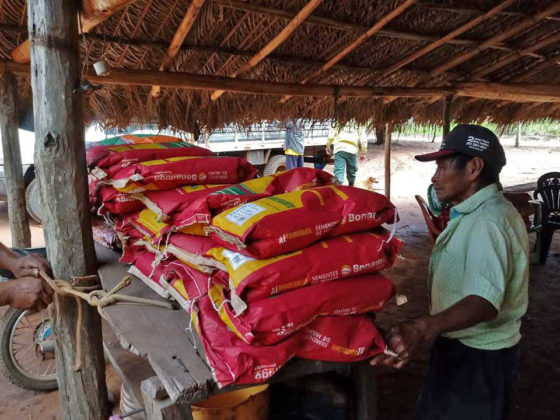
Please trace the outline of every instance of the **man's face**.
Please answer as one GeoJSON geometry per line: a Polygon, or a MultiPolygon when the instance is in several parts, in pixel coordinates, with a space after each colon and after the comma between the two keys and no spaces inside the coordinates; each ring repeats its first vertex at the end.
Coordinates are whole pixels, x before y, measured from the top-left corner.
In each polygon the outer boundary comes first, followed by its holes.
{"type": "Polygon", "coordinates": [[[457,168],[454,157],[447,157],[436,160],[437,167],[436,171],[431,180],[434,185],[434,189],[437,197],[441,202],[448,204],[455,205],[467,198],[467,194],[472,183],[469,179],[466,168],[461,169],[457,168]]]}

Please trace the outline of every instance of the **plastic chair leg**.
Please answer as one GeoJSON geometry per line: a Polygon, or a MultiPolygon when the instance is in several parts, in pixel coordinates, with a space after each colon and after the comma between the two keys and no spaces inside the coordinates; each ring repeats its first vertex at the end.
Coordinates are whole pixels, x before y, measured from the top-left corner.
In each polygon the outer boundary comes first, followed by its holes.
{"type": "Polygon", "coordinates": [[[540,264],[544,264],[546,261],[554,233],[554,229],[550,228],[545,225],[542,230],[540,255],[540,264]]]}

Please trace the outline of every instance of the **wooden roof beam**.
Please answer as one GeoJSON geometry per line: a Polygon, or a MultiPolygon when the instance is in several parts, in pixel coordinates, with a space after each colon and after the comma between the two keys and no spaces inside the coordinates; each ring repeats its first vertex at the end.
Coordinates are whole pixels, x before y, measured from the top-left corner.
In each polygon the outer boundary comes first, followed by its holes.
{"type": "MultiPolygon", "coordinates": [[[[81,26],[79,25],[82,31],[86,33],[99,24],[106,20],[114,14],[136,1],[137,0],[82,0],[82,11],[79,17],[81,20],[81,26]]],[[[11,56],[13,61],[21,63],[26,63],[30,62],[30,44],[28,39],[22,43],[11,52],[11,56]]]]}
{"type": "MultiPolygon", "coordinates": [[[[193,0],[190,4],[168,48],[167,49],[166,56],[160,66],[159,70],[162,71],[169,69],[179,51],[182,44],[194,25],[201,9],[205,2],[205,0],[193,0]]],[[[153,86],[150,93],[153,96],[159,96],[160,92],[160,86],[153,86]]]]}
{"type": "MultiPolygon", "coordinates": [[[[472,73],[472,77],[483,77],[521,58],[521,51],[518,53],[512,53],[504,57],[493,64],[489,66],[485,65],[481,66],[480,70],[472,73]]],[[[534,52],[539,50],[547,46],[560,41],[560,31],[539,41],[527,47],[522,50],[524,52],[534,52]]]]}
{"type": "MultiPolygon", "coordinates": [[[[254,67],[270,54],[290,36],[324,0],[310,0],[280,32],[257,53],[253,56],[242,66],[238,70],[231,74],[231,77],[235,78],[246,73],[254,67]]],[[[218,90],[212,93],[211,98],[214,101],[218,99],[224,92],[223,90],[218,90]]]]}
{"type": "MultiPolygon", "coordinates": [[[[250,4],[246,2],[237,0],[212,0],[215,5],[226,8],[243,11],[249,13],[255,13],[277,18],[292,19],[296,14],[292,12],[258,5],[250,4]]],[[[366,32],[369,28],[368,26],[345,22],[327,18],[315,16],[309,16],[304,23],[338,30],[361,32],[366,32]]],[[[427,35],[391,30],[383,28],[377,31],[376,36],[381,36],[393,38],[427,42],[432,42],[437,41],[439,37],[431,35],[427,35]]],[[[477,45],[480,41],[469,39],[455,38],[446,42],[450,44],[463,45],[477,45]]],[[[511,51],[512,49],[502,45],[495,45],[490,48],[511,51]]]]}
{"type": "Polygon", "coordinates": [[[555,1],[551,6],[535,15],[525,19],[516,25],[488,39],[469,51],[458,55],[452,59],[437,67],[430,72],[431,76],[434,77],[443,73],[472,58],[491,46],[495,44],[500,43],[513,36],[520,33],[525,30],[546,18],[560,11],[560,1],[555,1]]]}
{"type": "MultiPolygon", "coordinates": [[[[312,84],[306,85],[281,83],[184,73],[163,71],[128,70],[113,69],[109,75],[99,76],[89,69],[85,75],[91,82],[99,84],[136,85],[158,85],[169,88],[203,90],[213,90],[220,89],[230,92],[249,94],[280,95],[286,94],[296,96],[333,97],[337,94],[342,96],[368,98],[383,97],[389,96],[414,98],[444,96],[451,95],[473,97],[496,100],[506,100],[520,102],[549,102],[560,103],[560,85],[542,84],[510,83],[462,82],[450,88],[444,87],[418,88],[414,87],[386,87],[368,86],[364,87],[352,86],[320,85],[312,84]]],[[[0,74],[7,72],[30,77],[30,65],[3,61],[0,65],[0,74]]]]}
{"type": "MultiPolygon", "coordinates": [[[[418,4],[418,6],[432,9],[446,11],[463,14],[468,14],[485,13],[485,11],[479,9],[447,6],[430,2],[420,1],[418,4]]],[[[525,13],[512,11],[503,11],[497,14],[503,16],[513,16],[525,18],[530,17],[530,15],[525,13]]],[[[547,20],[560,21],[560,18],[553,16],[549,16],[545,18],[547,20]]]]}
{"type": "MultiPolygon", "coordinates": [[[[326,71],[360,46],[368,39],[376,33],[387,24],[405,11],[418,0],[405,0],[405,1],[383,17],[370,28],[353,41],[345,46],[332,57],[319,69],[309,76],[303,79],[299,84],[306,84],[309,80],[313,79],[326,71]]],[[[287,95],[282,98],[280,102],[283,103],[289,99],[289,95],[287,95]]]]}
{"type": "Polygon", "coordinates": [[[382,77],[385,77],[403,67],[413,61],[425,55],[451,40],[466,32],[483,21],[499,13],[516,1],[517,0],[506,0],[484,14],[479,16],[447,34],[447,35],[419,50],[393,65],[383,73],[382,77]]]}

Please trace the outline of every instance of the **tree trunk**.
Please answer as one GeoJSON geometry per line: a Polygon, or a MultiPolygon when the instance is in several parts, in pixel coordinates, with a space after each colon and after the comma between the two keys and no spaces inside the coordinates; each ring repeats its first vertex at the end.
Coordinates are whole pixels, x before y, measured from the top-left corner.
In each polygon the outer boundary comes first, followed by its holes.
{"type": "Polygon", "coordinates": [[[17,93],[16,80],[12,74],[6,73],[0,77],[0,119],[2,142],[4,157],[4,170],[8,204],[8,211],[12,241],[12,246],[18,248],[26,248],[31,246],[31,235],[25,203],[25,185],[23,173],[18,130],[17,93]]]}
{"type": "Polygon", "coordinates": [[[379,126],[381,127],[376,127],[375,131],[376,137],[376,145],[381,145],[385,144],[386,134],[386,130],[384,126],[379,126]]]}
{"type": "Polygon", "coordinates": [[[450,132],[451,114],[452,97],[448,96],[444,98],[443,115],[443,138],[445,138],[449,133],[450,132]]]}
{"type": "Polygon", "coordinates": [[[521,123],[518,123],[517,128],[515,143],[514,147],[519,147],[520,140],[521,136],[521,123]]]}
{"type": "Polygon", "coordinates": [[[386,131],[385,148],[384,162],[385,172],[385,193],[386,197],[390,199],[391,189],[391,131],[390,129],[386,131]]]}
{"type": "MultiPolygon", "coordinates": [[[[82,276],[97,273],[89,210],[81,94],[75,90],[80,84],[80,76],[76,1],[72,0],[28,0],[28,21],[31,44],[31,69],[36,140],[35,147],[35,158],[44,214],[44,230],[48,254],[55,277],[69,280],[74,276],[82,276]]],[[[55,301],[56,315],[54,321],[56,344],[57,370],[59,389],[65,419],[107,419],[109,415],[105,377],[105,365],[103,353],[100,317],[94,308],[83,302],[82,343],[82,367],[80,371],[73,371],[75,359],[77,305],[74,299],[56,296],[55,301]]]]}

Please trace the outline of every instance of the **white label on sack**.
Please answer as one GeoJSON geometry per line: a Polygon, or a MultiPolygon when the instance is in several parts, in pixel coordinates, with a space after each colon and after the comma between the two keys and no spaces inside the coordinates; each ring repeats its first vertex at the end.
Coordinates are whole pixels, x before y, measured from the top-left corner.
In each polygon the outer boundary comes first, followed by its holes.
{"type": "Polygon", "coordinates": [[[91,169],[91,173],[96,179],[100,180],[104,179],[107,175],[103,170],[98,167],[95,167],[92,171],[91,169]]]}
{"type": "Polygon", "coordinates": [[[249,261],[251,261],[255,259],[232,251],[230,250],[225,250],[221,253],[223,254],[225,258],[227,258],[233,270],[237,270],[239,266],[240,266],[249,261]]]}
{"type": "Polygon", "coordinates": [[[252,217],[264,211],[266,209],[254,203],[248,203],[241,206],[233,211],[225,217],[227,220],[239,226],[243,225],[244,223],[252,217]]]}

